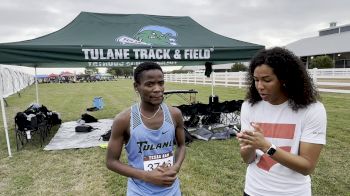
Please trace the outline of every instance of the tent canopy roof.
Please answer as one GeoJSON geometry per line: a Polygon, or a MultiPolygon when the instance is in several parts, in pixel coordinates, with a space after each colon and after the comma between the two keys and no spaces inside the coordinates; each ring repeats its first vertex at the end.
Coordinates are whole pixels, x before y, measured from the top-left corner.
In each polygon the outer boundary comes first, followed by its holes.
{"type": "Polygon", "coordinates": [[[29,40],[18,42],[0,44],[0,63],[37,67],[87,67],[85,66],[102,67],[132,65],[145,61],[157,61],[164,65],[175,65],[204,64],[204,62],[223,63],[250,59],[258,50],[263,48],[264,46],[232,39],[215,33],[205,28],[189,17],[162,16],[138,14],[105,14],[99,13],[81,12],[73,21],[63,28],[57,31],[44,36],[29,40]]]}

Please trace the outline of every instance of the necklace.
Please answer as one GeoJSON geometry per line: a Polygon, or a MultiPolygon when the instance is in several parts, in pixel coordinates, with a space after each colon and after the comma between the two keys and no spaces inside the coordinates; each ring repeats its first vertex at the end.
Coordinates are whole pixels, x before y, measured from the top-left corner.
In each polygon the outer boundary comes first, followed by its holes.
{"type": "Polygon", "coordinates": [[[139,109],[141,116],[149,120],[153,119],[157,114],[160,110],[161,107],[159,106],[156,112],[150,117],[148,117],[143,114],[142,114],[140,105],[139,104],[139,109]]]}

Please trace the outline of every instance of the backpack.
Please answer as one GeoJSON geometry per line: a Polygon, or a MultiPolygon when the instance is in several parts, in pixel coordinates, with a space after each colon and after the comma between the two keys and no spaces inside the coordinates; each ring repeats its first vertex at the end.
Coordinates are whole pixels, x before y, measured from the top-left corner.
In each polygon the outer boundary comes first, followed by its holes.
{"type": "Polygon", "coordinates": [[[105,133],[101,135],[102,140],[105,141],[109,141],[111,134],[111,129],[109,130],[105,133]]]}
{"type": "Polygon", "coordinates": [[[62,122],[62,119],[61,121],[59,113],[55,112],[52,112],[51,117],[51,121],[52,125],[55,125],[63,123],[62,122]]]}
{"type": "Polygon", "coordinates": [[[84,125],[79,125],[75,127],[75,132],[90,132],[96,128],[91,127],[93,126],[82,124],[84,125]]]}
{"type": "Polygon", "coordinates": [[[83,115],[82,113],[81,119],[85,121],[85,123],[98,122],[98,120],[94,117],[86,113],[84,113],[83,115]]]}
{"type": "Polygon", "coordinates": [[[15,123],[17,127],[17,130],[23,131],[30,130],[34,130],[34,126],[36,126],[37,122],[37,120],[35,116],[34,116],[28,120],[27,116],[28,115],[23,112],[18,112],[15,117],[15,123]]]}

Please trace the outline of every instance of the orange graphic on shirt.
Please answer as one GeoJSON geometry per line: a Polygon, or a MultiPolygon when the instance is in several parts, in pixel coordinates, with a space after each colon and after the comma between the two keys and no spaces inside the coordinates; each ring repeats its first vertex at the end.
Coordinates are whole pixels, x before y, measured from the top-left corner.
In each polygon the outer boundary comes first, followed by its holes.
{"type": "MultiPolygon", "coordinates": [[[[295,124],[283,124],[263,123],[259,123],[259,124],[263,131],[265,137],[273,138],[288,139],[293,139],[295,131],[295,124]]],[[[271,158],[267,155],[263,155],[257,164],[258,167],[264,170],[269,171],[271,167],[277,163],[276,161],[271,158]]],[[[288,152],[292,151],[291,150],[291,146],[278,146],[279,148],[288,152]]]]}

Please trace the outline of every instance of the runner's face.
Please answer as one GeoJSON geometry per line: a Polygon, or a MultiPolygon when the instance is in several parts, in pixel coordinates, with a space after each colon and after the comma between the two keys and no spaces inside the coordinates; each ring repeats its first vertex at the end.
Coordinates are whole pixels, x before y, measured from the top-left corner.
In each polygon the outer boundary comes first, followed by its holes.
{"type": "Polygon", "coordinates": [[[281,104],[287,100],[287,96],[285,94],[282,90],[282,84],[273,71],[273,70],[270,66],[263,64],[255,68],[253,76],[255,81],[255,86],[258,92],[262,99],[263,100],[275,105],[281,104]]]}
{"type": "Polygon", "coordinates": [[[140,79],[140,83],[136,83],[135,87],[139,93],[141,98],[142,102],[146,102],[151,104],[153,105],[157,105],[161,104],[163,100],[164,86],[164,77],[163,73],[159,70],[158,69],[155,69],[151,70],[143,71],[140,79]]]}

